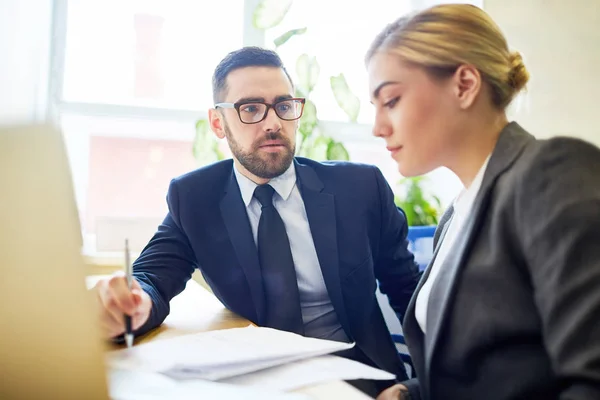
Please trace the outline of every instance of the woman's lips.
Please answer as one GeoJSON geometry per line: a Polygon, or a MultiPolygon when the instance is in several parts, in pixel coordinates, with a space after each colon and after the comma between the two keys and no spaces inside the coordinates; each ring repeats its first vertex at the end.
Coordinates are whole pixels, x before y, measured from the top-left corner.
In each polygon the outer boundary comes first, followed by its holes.
{"type": "Polygon", "coordinates": [[[398,154],[403,147],[404,146],[387,146],[387,150],[390,151],[392,157],[393,157],[398,154]]]}

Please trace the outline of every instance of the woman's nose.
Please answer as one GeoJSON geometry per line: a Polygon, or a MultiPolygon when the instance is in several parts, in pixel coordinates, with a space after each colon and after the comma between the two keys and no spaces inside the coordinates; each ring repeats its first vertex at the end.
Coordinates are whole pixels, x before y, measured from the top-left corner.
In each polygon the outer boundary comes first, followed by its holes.
{"type": "Polygon", "coordinates": [[[373,128],[372,134],[377,137],[385,137],[389,136],[392,132],[390,125],[381,120],[377,118],[376,119],[373,128]]]}

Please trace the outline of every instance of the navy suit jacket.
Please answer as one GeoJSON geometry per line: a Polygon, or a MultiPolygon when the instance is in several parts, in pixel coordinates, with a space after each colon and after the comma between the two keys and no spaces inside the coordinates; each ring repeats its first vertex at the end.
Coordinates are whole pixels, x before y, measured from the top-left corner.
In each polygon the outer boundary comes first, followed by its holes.
{"type": "MultiPolygon", "coordinates": [[[[375,295],[378,279],[382,293],[387,294],[392,307],[402,319],[420,276],[412,254],[407,249],[407,225],[404,215],[394,204],[392,191],[379,170],[373,166],[344,162],[321,163],[297,157],[295,161],[298,188],[302,196],[323,276],[332,303],[343,329],[374,366],[396,374],[399,379],[406,379],[406,373],[391,338],[375,295]]],[[[153,306],[149,320],[137,333],[141,334],[161,324],[169,313],[169,300],[183,290],[195,268],[199,269],[217,297],[227,308],[260,326],[265,317],[265,302],[257,251],[246,210],[234,173],[232,160],[226,160],[199,169],[174,179],[170,185],[167,197],[169,212],[153,237],[133,265],[134,276],[152,298],[153,306]]]]}

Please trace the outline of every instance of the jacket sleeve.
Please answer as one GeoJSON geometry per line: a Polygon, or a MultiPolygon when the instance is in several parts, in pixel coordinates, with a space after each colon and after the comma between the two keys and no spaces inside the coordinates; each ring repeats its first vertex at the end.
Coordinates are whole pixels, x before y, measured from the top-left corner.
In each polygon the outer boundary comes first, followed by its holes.
{"type": "Polygon", "coordinates": [[[419,382],[417,378],[414,378],[409,380],[401,382],[402,385],[406,386],[410,394],[411,398],[411,400],[421,400],[421,394],[420,389],[419,382]]]}
{"type": "Polygon", "coordinates": [[[526,257],[535,300],[541,320],[543,340],[558,382],[557,397],[562,400],[591,399],[600,399],[600,149],[582,141],[573,139],[552,139],[545,143],[534,156],[532,164],[519,186],[516,207],[523,253],[526,257]]]}
{"type": "Polygon", "coordinates": [[[179,219],[179,202],[176,181],[172,180],[167,194],[168,214],[138,258],[133,265],[133,274],[135,278],[149,295],[153,303],[149,319],[135,334],[140,335],[160,325],[168,315],[170,310],[169,303],[172,298],[183,291],[196,266],[196,259],[188,240],[182,229],[179,219]]]}
{"type": "Polygon", "coordinates": [[[408,227],[404,213],[394,204],[394,194],[379,169],[375,168],[375,175],[378,188],[381,214],[381,231],[378,256],[375,262],[375,275],[379,283],[380,291],[388,297],[390,305],[402,323],[407,308],[414,291],[418,284],[421,274],[412,254],[408,249],[408,243],[407,239],[408,227]]]}

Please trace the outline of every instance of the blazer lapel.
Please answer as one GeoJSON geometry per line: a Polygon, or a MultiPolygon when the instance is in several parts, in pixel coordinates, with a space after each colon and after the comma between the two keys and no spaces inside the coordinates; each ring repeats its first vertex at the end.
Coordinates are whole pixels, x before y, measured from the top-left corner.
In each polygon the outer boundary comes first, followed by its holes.
{"type": "Polygon", "coordinates": [[[421,288],[427,279],[431,271],[432,266],[437,256],[439,248],[440,238],[443,239],[447,230],[448,226],[447,222],[451,219],[453,208],[451,205],[446,211],[442,217],[438,226],[434,234],[434,252],[431,259],[420,280],[409,303],[403,324],[407,324],[407,320],[409,317],[416,322],[415,316],[416,298],[421,288]]]}
{"type": "Polygon", "coordinates": [[[427,333],[424,338],[425,358],[425,387],[429,386],[429,373],[434,352],[439,341],[446,313],[451,302],[457,280],[473,239],[485,216],[489,201],[491,191],[498,177],[511,166],[518,157],[525,146],[533,137],[524,131],[514,122],[507,125],[501,133],[486,170],[480,190],[475,200],[474,205],[468,218],[448,257],[440,267],[440,271],[432,288],[428,304],[427,315],[427,333]]]}
{"type": "Polygon", "coordinates": [[[342,294],[341,281],[339,273],[339,265],[336,220],[335,203],[333,194],[323,192],[324,185],[312,168],[295,160],[295,167],[298,180],[298,185],[304,204],[317,255],[325,283],[332,303],[342,326],[348,332],[349,325],[342,294]]]}
{"type": "Polygon", "coordinates": [[[248,282],[252,299],[254,303],[259,324],[264,321],[265,307],[264,289],[263,289],[261,272],[256,245],[254,241],[252,232],[245,205],[242,199],[238,183],[232,170],[229,183],[226,187],[226,192],[220,204],[220,211],[239,262],[244,272],[248,282]]]}
{"type": "Polygon", "coordinates": [[[433,243],[434,247],[434,251],[432,258],[424,272],[412,297],[407,308],[403,325],[411,325],[412,321],[416,323],[415,315],[416,298],[421,288],[427,279],[431,271],[432,266],[437,256],[439,245],[443,239],[447,230],[449,221],[453,213],[453,206],[450,206],[444,213],[434,234],[434,239],[433,243]],[[406,320],[411,319],[411,322],[406,320]]]}
{"type": "MultiPolygon", "coordinates": [[[[415,316],[416,298],[423,285],[428,278],[433,264],[437,256],[439,250],[439,246],[445,235],[448,227],[448,223],[453,213],[453,208],[451,205],[443,215],[434,234],[434,252],[432,258],[422,276],[416,289],[409,303],[402,325],[403,332],[407,343],[409,345],[409,349],[414,366],[417,370],[418,375],[422,376],[427,374],[424,363],[424,337],[423,332],[417,322],[415,316]]],[[[424,384],[421,389],[426,392],[428,389],[424,384]]]]}
{"type": "Polygon", "coordinates": [[[438,246],[439,239],[446,230],[446,226],[453,214],[454,210],[454,208],[452,204],[444,213],[441,218],[438,225],[438,229],[435,230],[434,235],[433,244],[435,250],[438,246]]]}

